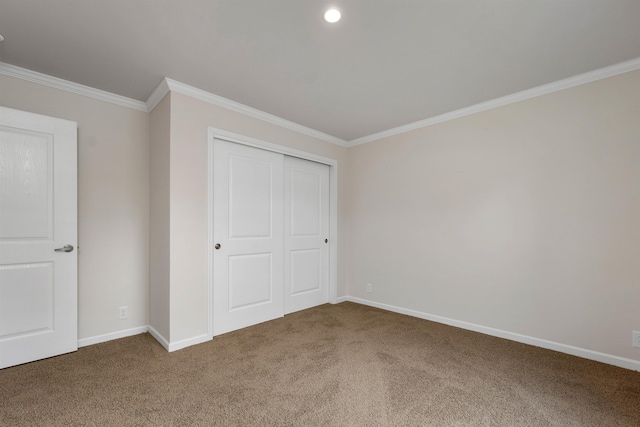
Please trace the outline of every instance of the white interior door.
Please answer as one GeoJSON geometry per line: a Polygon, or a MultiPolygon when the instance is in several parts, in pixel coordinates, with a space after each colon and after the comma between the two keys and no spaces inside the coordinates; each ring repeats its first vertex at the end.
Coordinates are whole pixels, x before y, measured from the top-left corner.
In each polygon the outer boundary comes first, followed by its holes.
{"type": "Polygon", "coordinates": [[[0,369],[77,350],[77,220],[77,123],[0,107],[0,369]]]}
{"type": "Polygon", "coordinates": [[[283,155],[216,139],[214,143],[213,176],[213,239],[216,248],[213,252],[213,334],[217,335],[283,316],[283,155]]]}
{"type": "Polygon", "coordinates": [[[285,235],[285,280],[284,291],[285,295],[284,306],[286,314],[327,303],[329,298],[329,166],[293,157],[285,157],[285,206],[284,213],[285,235]]]}

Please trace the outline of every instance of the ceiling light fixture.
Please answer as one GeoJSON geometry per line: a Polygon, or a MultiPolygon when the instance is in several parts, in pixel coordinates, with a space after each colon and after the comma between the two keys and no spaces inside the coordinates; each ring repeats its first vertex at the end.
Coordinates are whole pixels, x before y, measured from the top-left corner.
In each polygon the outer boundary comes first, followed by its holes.
{"type": "Polygon", "coordinates": [[[326,22],[330,23],[334,23],[339,21],[341,17],[341,13],[338,9],[334,8],[329,8],[331,9],[326,10],[324,14],[324,18],[326,22]]]}

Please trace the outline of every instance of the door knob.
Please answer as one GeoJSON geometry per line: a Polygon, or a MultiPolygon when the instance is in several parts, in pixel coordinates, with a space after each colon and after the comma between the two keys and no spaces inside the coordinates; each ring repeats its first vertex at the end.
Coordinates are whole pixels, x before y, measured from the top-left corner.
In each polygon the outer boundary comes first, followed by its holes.
{"type": "Polygon", "coordinates": [[[328,243],[328,239],[325,239],[324,242],[327,243],[328,243]]]}
{"type": "Polygon", "coordinates": [[[54,249],[54,251],[59,252],[71,252],[74,250],[74,246],[69,244],[68,244],[63,247],[54,249]]]}
{"type": "Polygon", "coordinates": [[[216,243],[214,247],[215,247],[216,251],[217,250],[221,248],[221,245],[218,243],[216,243]]]}

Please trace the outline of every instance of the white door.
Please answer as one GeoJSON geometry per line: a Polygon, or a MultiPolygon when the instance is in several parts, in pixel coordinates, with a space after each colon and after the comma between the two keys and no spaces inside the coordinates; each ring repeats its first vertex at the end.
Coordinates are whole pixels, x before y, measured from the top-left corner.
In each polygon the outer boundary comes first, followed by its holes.
{"type": "Polygon", "coordinates": [[[0,107],[0,368],[16,365],[77,350],[77,223],[77,131],[76,123],[0,107]]]}
{"type": "Polygon", "coordinates": [[[216,139],[214,143],[213,176],[213,240],[216,248],[213,252],[213,334],[217,335],[283,316],[283,155],[216,139]]]}
{"type": "Polygon", "coordinates": [[[329,286],[329,166],[293,157],[285,157],[285,208],[284,212],[285,234],[285,297],[284,306],[286,314],[316,306],[328,302],[329,286]]]}

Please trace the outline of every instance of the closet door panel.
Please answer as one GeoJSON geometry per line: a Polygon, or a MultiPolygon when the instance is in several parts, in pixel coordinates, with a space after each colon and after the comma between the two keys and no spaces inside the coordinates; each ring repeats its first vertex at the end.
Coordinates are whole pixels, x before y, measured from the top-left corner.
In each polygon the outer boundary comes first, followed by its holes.
{"type": "Polygon", "coordinates": [[[213,238],[214,242],[213,259],[214,280],[213,289],[213,333],[217,335],[283,316],[283,256],[284,252],[283,231],[283,171],[284,155],[216,139],[214,145],[213,208],[213,238]]]}
{"type": "Polygon", "coordinates": [[[285,231],[284,246],[285,253],[284,278],[284,304],[285,314],[305,309],[328,302],[329,265],[329,247],[328,243],[329,229],[329,166],[293,157],[286,157],[284,164],[284,204],[284,227],[285,231]]]}

